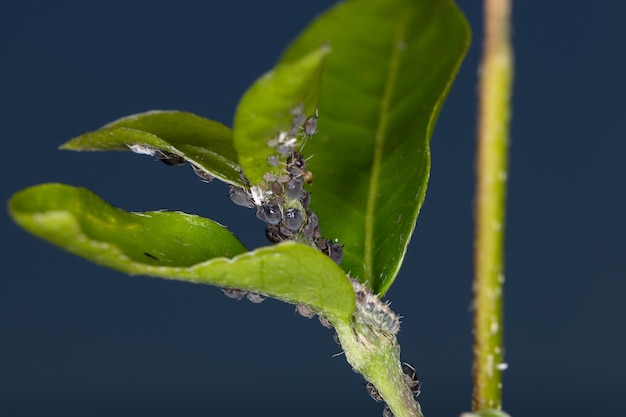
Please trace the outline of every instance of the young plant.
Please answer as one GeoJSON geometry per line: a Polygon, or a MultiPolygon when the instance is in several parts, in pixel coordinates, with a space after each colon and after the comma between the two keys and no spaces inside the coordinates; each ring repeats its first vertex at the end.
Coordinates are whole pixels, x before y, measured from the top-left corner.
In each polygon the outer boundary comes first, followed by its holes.
{"type": "Polygon", "coordinates": [[[350,365],[368,381],[368,391],[374,399],[385,402],[384,416],[422,416],[415,398],[420,389],[414,368],[400,361],[396,335],[400,327],[399,319],[381,299],[397,277],[424,198],[430,169],[429,141],[439,112],[469,44],[469,28],[452,0],[356,0],[338,4],[311,24],[287,50],[274,69],[259,79],[243,96],[236,111],[232,130],[220,123],[181,111],[153,111],[125,117],[69,141],[60,148],[78,151],[128,150],[157,158],[168,165],[189,164],[203,182],[218,179],[230,184],[232,202],[251,208],[266,225],[266,237],[275,244],[250,251],[223,226],[211,220],[178,212],[127,212],[111,206],[86,189],[59,184],[42,184],[15,193],[8,206],[15,221],[28,231],[86,259],[123,272],[220,286],[229,297],[259,301],[268,296],[297,305],[301,315],[319,315],[323,323],[333,327],[350,365]],[[314,195],[308,193],[309,187],[315,187],[314,195]]]}

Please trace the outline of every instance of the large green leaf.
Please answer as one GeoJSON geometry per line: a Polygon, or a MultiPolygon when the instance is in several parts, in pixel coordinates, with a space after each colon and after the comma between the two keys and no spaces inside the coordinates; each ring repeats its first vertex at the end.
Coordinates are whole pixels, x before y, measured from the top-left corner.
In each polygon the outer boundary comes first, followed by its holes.
{"type": "Polygon", "coordinates": [[[397,275],[424,199],[430,167],[429,141],[440,109],[469,44],[469,27],[452,0],[353,0],[339,5],[318,18],[291,46],[282,59],[283,63],[295,62],[322,42],[329,42],[332,52],[325,61],[319,108],[319,132],[306,146],[306,155],[313,155],[307,166],[315,175],[315,181],[310,188],[312,194],[311,206],[318,215],[324,236],[339,239],[345,246],[342,267],[381,295],[385,293],[397,275]]]}
{"type": "Polygon", "coordinates": [[[162,211],[135,213],[113,207],[88,190],[61,184],[44,184],[22,190],[14,195],[9,202],[9,211],[16,223],[35,235],[75,254],[107,267],[131,274],[140,274],[240,289],[270,296],[292,303],[305,304],[331,321],[348,323],[355,306],[354,291],[344,272],[334,262],[314,248],[293,242],[288,242],[250,252],[223,226],[208,219],[183,213],[162,211]]]}
{"type": "Polygon", "coordinates": [[[62,145],[61,149],[83,151],[132,150],[139,153],[151,154],[164,159],[173,154],[191,163],[194,168],[228,183],[242,187],[246,185],[241,176],[241,168],[238,163],[238,157],[233,145],[232,131],[221,123],[186,112],[176,111],[150,111],[125,117],[108,124],[95,131],[83,134],[62,145]]]}
{"type": "Polygon", "coordinates": [[[108,267],[130,273],[140,273],[142,267],[187,267],[217,257],[231,257],[245,252],[246,248],[227,228],[211,220],[179,212],[154,211],[150,212],[128,212],[110,205],[87,189],[52,183],[27,188],[15,194],[9,202],[10,212],[16,222],[30,232],[73,253],[108,267]]]}
{"type": "Polygon", "coordinates": [[[267,146],[270,140],[278,141],[279,136],[286,140],[294,140],[297,149],[307,140],[301,125],[307,118],[315,117],[321,82],[324,58],[328,52],[328,47],[321,42],[309,49],[303,57],[287,64],[280,64],[257,80],[246,92],[239,103],[234,121],[234,142],[245,174],[254,186],[262,182],[264,174],[268,172],[280,175],[280,166],[268,165],[268,157],[278,154],[275,146],[267,146]]]}

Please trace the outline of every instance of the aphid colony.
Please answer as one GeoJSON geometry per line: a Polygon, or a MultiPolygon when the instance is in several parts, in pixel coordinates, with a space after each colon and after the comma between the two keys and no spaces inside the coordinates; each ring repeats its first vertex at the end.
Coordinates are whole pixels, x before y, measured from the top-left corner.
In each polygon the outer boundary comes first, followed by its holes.
{"type": "Polygon", "coordinates": [[[289,130],[281,132],[267,142],[268,146],[276,150],[276,154],[270,155],[267,161],[269,171],[263,174],[263,183],[251,186],[249,190],[231,186],[230,191],[231,200],[242,207],[256,208],[256,216],[266,223],[266,237],[270,242],[277,243],[286,240],[295,240],[315,247],[327,255],[337,264],[341,263],[343,256],[343,246],[336,240],[328,240],[322,236],[317,216],[309,207],[310,201],[310,194],[304,190],[305,183],[310,184],[313,180],[313,174],[308,170],[306,161],[300,152],[296,150],[302,140],[307,140],[317,131],[317,115],[307,118],[303,115],[301,105],[292,111],[293,121],[289,130]]]}

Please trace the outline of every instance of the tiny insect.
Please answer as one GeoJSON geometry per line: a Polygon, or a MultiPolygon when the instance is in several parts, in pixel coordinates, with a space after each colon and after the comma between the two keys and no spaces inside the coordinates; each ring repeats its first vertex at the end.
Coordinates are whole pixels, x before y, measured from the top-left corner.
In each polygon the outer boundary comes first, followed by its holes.
{"type": "Polygon", "coordinates": [[[296,312],[303,317],[304,317],[309,319],[316,315],[308,306],[304,304],[296,304],[296,312]]]}
{"type": "Polygon", "coordinates": [[[155,155],[157,159],[167,165],[172,166],[182,165],[185,164],[185,159],[177,154],[167,151],[159,150],[155,155]]]}
{"type": "Polygon", "coordinates": [[[375,386],[370,382],[368,382],[365,387],[367,391],[370,396],[374,401],[379,402],[383,401],[382,397],[375,386]]]}
{"type": "Polygon", "coordinates": [[[383,417],[394,417],[394,415],[392,411],[390,409],[388,405],[385,405],[384,409],[383,410],[383,417]]]}
{"type": "Polygon", "coordinates": [[[418,378],[415,368],[410,364],[406,362],[402,362],[402,370],[404,374],[406,383],[411,390],[414,396],[418,396],[420,393],[421,382],[418,378]]]}
{"type": "Polygon", "coordinates": [[[228,297],[233,299],[240,300],[246,296],[247,292],[247,291],[242,290],[233,288],[221,288],[222,292],[228,297]]]}
{"type": "Polygon", "coordinates": [[[267,203],[269,204],[265,204],[260,208],[262,208],[262,212],[265,220],[268,224],[273,225],[279,224],[282,218],[281,208],[277,204],[271,203],[267,203]]]}
{"type": "Polygon", "coordinates": [[[191,164],[191,166],[195,174],[199,177],[201,181],[208,183],[212,181],[213,180],[213,176],[199,167],[193,164],[191,164]]]}
{"type": "Polygon", "coordinates": [[[285,225],[289,230],[294,231],[298,231],[302,224],[303,220],[301,211],[296,208],[291,207],[287,209],[284,214],[284,218],[283,220],[285,225]]]}
{"type": "Polygon", "coordinates": [[[231,186],[229,192],[231,200],[236,204],[244,207],[251,208],[255,206],[255,205],[248,193],[243,189],[231,186]]]}

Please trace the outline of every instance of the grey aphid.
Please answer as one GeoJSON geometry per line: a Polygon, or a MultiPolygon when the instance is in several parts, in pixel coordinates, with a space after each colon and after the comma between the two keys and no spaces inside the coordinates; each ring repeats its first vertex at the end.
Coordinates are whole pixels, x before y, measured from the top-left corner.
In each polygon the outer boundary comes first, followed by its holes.
{"type": "Polygon", "coordinates": [[[171,166],[182,165],[185,163],[185,159],[179,155],[166,151],[159,150],[155,155],[157,159],[166,164],[171,166]]]}
{"type": "Polygon", "coordinates": [[[251,208],[255,206],[249,194],[244,190],[238,187],[230,186],[230,197],[232,201],[236,204],[244,207],[251,208]]]}
{"type": "Polygon", "coordinates": [[[341,264],[343,257],[343,246],[336,242],[329,241],[328,250],[328,255],[337,265],[341,264]]]}
{"type": "Polygon", "coordinates": [[[287,209],[284,214],[284,218],[283,220],[285,225],[289,230],[294,231],[298,231],[303,223],[302,214],[300,210],[292,207],[287,209]]]}
{"type": "Polygon", "coordinates": [[[310,194],[305,191],[304,190],[300,198],[300,202],[304,208],[308,208],[310,204],[310,194]]]}
{"type": "Polygon", "coordinates": [[[317,116],[313,117],[311,117],[306,120],[304,124],[304,131],[307,136],[313,136],[316,132],[317,134],[317,116]]]}
{"type": "Polygon", "coordinates": [[[269,225],[269,223],[266,227],[266,232],[265,230],[266,237],[270,242],[277,243],[287,239],[287,237],[283,235],[280,231],[278,226],[276,225],[269,225]]]}
{"type": "Polygon", "coordinates": [[[315,230],[315,226],[313,226],[307,223],[302,229],[302,233],[306,239],[312,240],[314,235],[315,230]]]}
{"type": "Polygon", "coordinates": [[[272,182],[270,189],[273,195],[277,196],[281,196],[283,193],[283,187],[280,183],[276,182],[274,182],[273,184],[272,182]]]}
{"type": "Polygon", "coordinates": [[[308,307],[307,305],[303,304],[296,304],[296,310],[298,314],[304,317],[309,319],[315,316],[315,312],[308,307]]]}
{"type": "Polygon", "coordinates": [[[308,219],[306,223],[314,227],[317,226],[318,226],[318,219],[317,215],[313,212],[309,210],[307,212],[308,219]]]}
{"type": "Polygon", "coordinates": [[[405,377],[405,381],[412,392],[414,396],[418,396],[421,392],[420,388],[421,384],[417,376],[415,368],[410,364],[406,362],[402,362],[402,370],[405,377]]]}
{"type": "Polygon", "coordinates": [[[268,164],[273,167],[274,167],[278,166],[279,162],[279,157],[276,155],[271,155],[269,156],[268,157],[268,164]]]}
{"type": "Polygon", "coordinates": [[[282,215],[280,207],[276,204],[272,203],[269,203],[262,206],[262,212],[266,222],[269,224],[275,225],[281,222],[282,215]]]}
{"type": "Polygon", "coordinates": [[[394,417],[394,415],[387,404],[386,404],[383,410],[383,417],[394,417]]]}
{"type": "Polygon", "coordinates": [[[298,199],[302,196],[303,190],[303,186],[304,180],[301,178],[295,178],[286,183],[285,188],[285,196],[291,199],[298,199]]]}
{"type": "Polygon", "coordinates": [[[318,319],[321,325],[326,328],[330,329],[333,328],[333,327],[329,320],[324,317],[325,316],[319,315],[318,314],[318,319]]]}
{"type": "Polygon", "coordinates": [[[374,401],[379,402],[383,401],[382,397],[375,386],[370,382],[368,382],[365,387],[367,391],[370,396],[374,401]]]}
{"type": "Polygon", "coordinates": [[[247,294],[247,291],[242,290],[233,288],[222,288],[223,293],[228,297],[233,299],[240,300],[247,294]]]}
{"type": "Polygon", "coordinates": [[[194,172],[201,180],[201,181],[206,182],[208,183],[212,181],[214,177],[210,174],[205,171],[201,168],[193,164],[191,164],[191,166],[194,172]]]}
{"type": "Polygon", "coordinates": [[[266,298],[260,295],[261,294],[253,293],[250,292],[246,294],[246,297],[250,302],[254,303],[258,303],[256,304],[263,302],[265,299],[266,298]]]}

